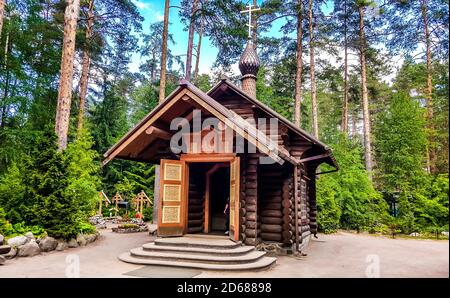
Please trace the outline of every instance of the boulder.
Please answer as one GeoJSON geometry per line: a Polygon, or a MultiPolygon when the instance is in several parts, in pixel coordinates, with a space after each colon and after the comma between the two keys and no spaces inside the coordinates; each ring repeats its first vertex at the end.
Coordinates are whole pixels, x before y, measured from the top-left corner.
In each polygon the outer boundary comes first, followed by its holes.
{"type": "Polygon", "coordinates": [[[35,237],[32,232],[28,232],[24,234],[24,236],[31,240],[34,239],[35,239],[35,237]]]}
{"type": "Polygon", "coordinates": [[[444,231],[442,232],[441,233],[441,234],[448,237],[449,236],[449,232],[448,231],[444,231]]]}
{"type": "Polygon", "coordinates": [[[76,240],[72,238],[72,239],[69,240],[68,245],[69,248],[75,248],[79,246],[77,240],[76,240]]]}
{"type": "Polygon", "coordinates": [[[3,245],[4,237],[4,236],[0,234],[0,245],[3,245]]]}
{"type": "Polygon", "coordinates": [[[17,248],[12,247],[10,251],[6,254],[2,255],[7,259],[11,259],[15,257],[16,257],[18,250],[17,248]]]}
{"type": "Polygon", "coordinates": [[[97,234],[88,234],[90,235],[86,235],[85,237],[86,241],[86,245],[87,244],[94,242],[97,238],[97,234]]]}
{"type": "Polygon", "coordinates": [[[414,233],[409,234],[409,236],[414,237],[419,237],[420,235],[420,234],[416,232],[412,232],[414,233]]]}
{"type": "Polygon", "coordinates": [[[6,254],[10,252],[11,248],[11,246],[7,245],[0,245],[0,255],[6,254]]]}
{"type": "Polygon", "coordinates": [[[52,251],[55,250],[58,244],[58,241],[52,237],[47,236],[45,237],[40,239],[39,246],[41,251],[46,252],[52,251]]]}
{"type": "Polygon", "coordinates": [[[7,240],[8,245],[12,246],[13,247],[18,247],[23,245],[27,243],[30,240],[27,237],[23,236],[18,236],[11,238],[7,240]]]}
{"type": "Polygon", "coordinates": [[[83,234],[79,234],[76,239],[76,240],[80,247],[81,246],[85,246],[87,243],[85,236],[83,234]]]}
{"type": "Polygon", "coordinates": [[[56,251],[62,251],[68,248],[68,243],[66,241],[60,240],[62,241],[58,241],[58,243],[56,247],[56,251]]]}
{"type": "Polygon", "coordinates": [[[25,244],[18,247],[18,256],[21,257],[29,257],[34,256],[40,254],[40,250],[39,246],[36,242],[35,240],[31,240],[31,241],[25,244]]]}
{"type": "Polygon", "coordinates": [[[0,265],[2,265],[6,262],[6,258],[5,257],[0,255],[0,265]]]}

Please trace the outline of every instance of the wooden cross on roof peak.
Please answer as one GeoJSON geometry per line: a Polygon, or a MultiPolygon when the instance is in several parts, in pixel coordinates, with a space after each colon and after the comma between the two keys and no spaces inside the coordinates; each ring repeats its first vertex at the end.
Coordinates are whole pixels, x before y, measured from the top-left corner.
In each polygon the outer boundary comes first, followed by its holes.
{"type": "Polygon", "coordinates": [[[246,10],[241,11],[240,13],[247,13],[249,14],[248,25],[247,23],[248,29],[248,38],[251,38],[251,31],[254,26],[252,24],[252,12],[258,11],[261,9],[254,6],[251,3],[245,7],[249,8],[246,10]]]}

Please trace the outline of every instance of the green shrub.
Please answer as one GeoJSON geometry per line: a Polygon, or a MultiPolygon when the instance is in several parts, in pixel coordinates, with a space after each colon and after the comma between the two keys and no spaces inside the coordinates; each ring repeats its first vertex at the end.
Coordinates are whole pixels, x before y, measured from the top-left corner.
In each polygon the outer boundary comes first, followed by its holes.
{"type": "Polygon", "coordinates": [[[143,211],[143,220],[147,222],[151,222],[153,218],[153,208],[152,206],[150,207],[144,208],[143,211]]]}

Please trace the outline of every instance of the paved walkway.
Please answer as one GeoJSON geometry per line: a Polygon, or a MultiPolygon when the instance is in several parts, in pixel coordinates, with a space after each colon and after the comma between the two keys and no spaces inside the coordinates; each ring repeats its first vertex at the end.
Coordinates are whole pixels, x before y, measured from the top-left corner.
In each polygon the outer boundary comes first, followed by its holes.
{"type": "MultiPolygon", "coordinates": [[[[397,239],[392,239],[367,235],[359,235],[341,232],[333,235],[319,235],[319,239],[313,240],[307,251],[308,255],[299,259],[287,256],[279,257],[275,266],[268,270],[260,272],[224,272],[205,271],[196,277],[366,277],[367,275],[385,277],[449,277],[449,241],[397,239]]],[[[137,269],[143,266],[124,263],[116,259],[119,254],[153,240],[146,232],[131,234],[122,234],[112,233],[109,229],[101,231],[102,237],[97,241],[87,246],[60,252],[55,251],[30,258],[18,258],[7,261],[5,265],[0,266],[0,277],[65,277],[66,273],[73,274],[75,268],[73,261],[78,258],[80,262],[79,271],[81,277],[131,277],[122,274],[137,269]]]]}

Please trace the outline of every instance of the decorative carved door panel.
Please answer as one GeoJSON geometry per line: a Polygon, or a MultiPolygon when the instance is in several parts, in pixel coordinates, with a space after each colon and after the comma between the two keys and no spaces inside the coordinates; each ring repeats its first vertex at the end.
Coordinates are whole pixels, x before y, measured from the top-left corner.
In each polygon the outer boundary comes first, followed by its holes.
{"type": "Polygon", "coordinates": [[[184,232],[185,224],[186,192],[185,194],[186,182],[186,165],[185,161],[171,160],[162,159],[160,165],[160,196],[159,205],[158,228],[158,236],[182,236],[184,232]]]}

